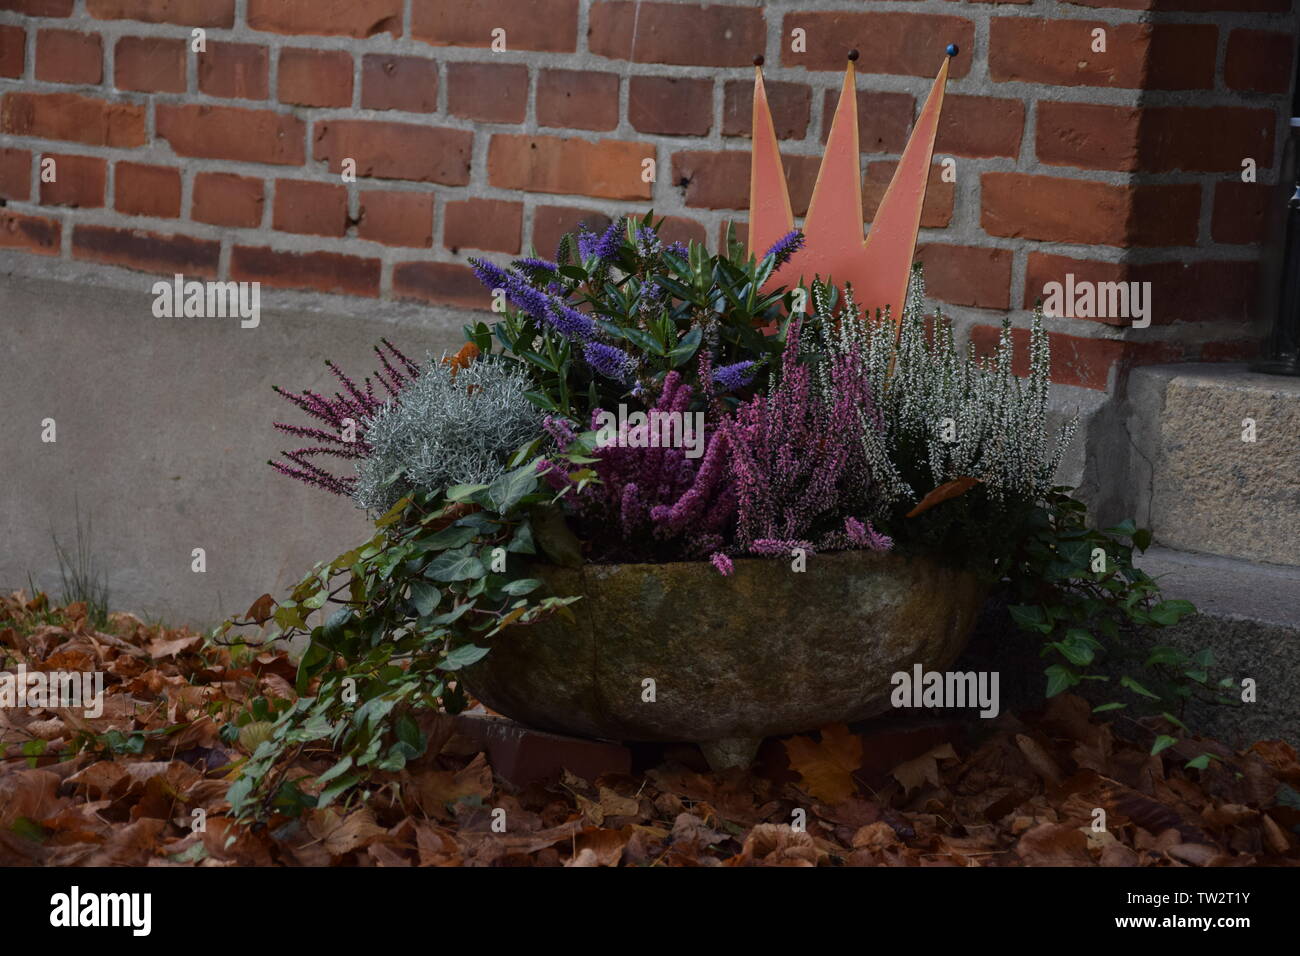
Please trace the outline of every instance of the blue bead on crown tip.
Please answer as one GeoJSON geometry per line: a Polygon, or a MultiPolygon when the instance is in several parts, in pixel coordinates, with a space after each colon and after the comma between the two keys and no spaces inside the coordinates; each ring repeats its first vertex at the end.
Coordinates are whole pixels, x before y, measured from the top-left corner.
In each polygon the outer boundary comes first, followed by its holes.
{"type": "Polygon", "coordinates": [[[959,52],[959,47],[955,44],[947,44],[946,51],[947,55],[951,57],[956,56],[959,52]]]}

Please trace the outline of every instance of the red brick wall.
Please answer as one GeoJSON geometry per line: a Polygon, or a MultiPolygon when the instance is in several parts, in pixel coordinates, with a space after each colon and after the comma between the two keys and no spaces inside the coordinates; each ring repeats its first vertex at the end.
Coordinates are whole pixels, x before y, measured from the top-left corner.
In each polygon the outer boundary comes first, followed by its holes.
{"type": "Polygon", "coordinates": [[[1062,381],[1102,389],[1126,362],[1233,359],[1250,353],[1257,332],[1250,306],[1265,185],[1242,183],[1242,160],[1255,160],[1261,184],[1272,180],[1286,121],[1295,27],[1290,0],[915,0],[818,0],[818,8],[619,0],[0,0],[0,249],[140,270],[259,280],[268,286],[481,309],[488,300],[465,268],[466,254],[552,253],[558,236],[575,223],[651,207],[667,216],[671,236],[715,242],[725,221],[745,218],[752,58],[762,53],[797,214],[806,208],[848,48],[857,47],[866,214],[874,213],[947,42],[958,43],[920,242],[931,289],[981,344],[1007,309],[1020,325],[1046,282],[1075,278],[1153,282],[1153,325],[1143,331],[1083,318],[1051,319],[1062,381]],[[206,29],[206,52],[190,49],[194,27],[206,29]],[[956,182],[942,180],[940,161],[955,159],[956,182]],[[40,179],[45,159],[56,161],[57,181],[40,179]],[[641,180],[646,158],[656,160],[655,182],[641,180]],[[338,175],[349,158],[357,165],[355,183],[338,175]],[[1094,30],[1105,31],[1106,53],[1093,52],[1094,30]],[[505,52],[490,49],[497,28],[505,29],[505,52]],[[795,30],[806,31],[806,51],[792,48],[795,30]]]}

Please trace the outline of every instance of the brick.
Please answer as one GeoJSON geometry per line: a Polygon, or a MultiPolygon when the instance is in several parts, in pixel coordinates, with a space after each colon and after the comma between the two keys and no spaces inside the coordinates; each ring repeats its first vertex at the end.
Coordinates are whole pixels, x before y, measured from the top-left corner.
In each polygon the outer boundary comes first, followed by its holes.
{"type": "MultiPolygon", "coordinates": [[[[1112,369],[1117,367],[1120,374],[1134,365],[1178,361],[1182,356],[1182,348],[1164,343],[1140,343],[1111,339],[1088,339],[1057,333],[1048,333],[1051,352],[1051,381],[1056,384],[1077,386],[1106,391],[1112,369]]],[[[975,326],[969,333],[978,355],[992,355],[996,349],[999,330],[991,326],[975,326]]],[[[1015,355],[1013,366],[1017,375],[1027,374],[1029,332],[1025,329],[1014,329],[1013,336],[1015,355]]]]}
{"type": "Polygon", "coordinates": [[[369,54],[363,58],[361,107],[369,109],[430,113],[438,109],[438,64],[424,57],[369,54]]]}
{"type": "Polygon", "coordinates": [[[533,212],[532,247],[545,257],[553,257],[564,234],[575,231],[582,224],[594,231],[604,230],[612,222],[607,214],[599,210],[562,206],[537,206],[533,212]]]}
{"type": "Polygon", "coordinates": [[[947,44],[956,42],[962,51],[949,65],[949,78],[961,78],[969,72],[970,58],[966,52],[974,48],[974,27],[971,21],[957,16],[887,12],[792,12],[783,17],[781,65],[808,69],[842,71],[846,65],[846,50],[856,47],[861,54],[855,65],[856,72],[895,74],[934,77],[942,65],[947,44]],[[795,27],[807,30],[807,52],[795,53],[785,39],[795,27]]]}
{"type": "MultiPolygon", "coordinates": [[[[858,115],[860,150],[865,153],[901,153],[906,145],[912,124],[915,102],[913,95],[888,92],[858,91],[856,98],[858,115]]],[[[821,142],[826,143],[840,94],[838,90],[827,90],[824,96],[821,142]]]]}
{"type": "Polygon", "coordinates": [[[1063,103],[1041,100],[1038,105],[1035,147],[1037,158],[1047,164],[1099,169],[1134,171],[1139,168],[1139,143],[1141,110],[1134,108],[1072,103],[1063,103]]]}
{"type": "Polygon", "coordinates": [[[618,74],[581,70],[544,69],[538,75],[536,103],[537,122],[542,126],[605,131],[612,130],[618,125],[620,81],[618,74]]]}
{"type": "Polygon", "coordinates": [[[70,16],[75,0],[4,0],[0,5],[0,10],[31,16],[61,18],[70,16]]]}
{"type": "Polygon", "coordinates": [[[1196,244],[1201,187],[1191,184],[1118,186],[1095,182],[1006,172],[986,172],[981,175],[982,207],[981,226],[990,235],[1087,244],[1148,246],[1196,244]]]}
{"type": "Polygon", "coordinates": [[[0,132],[21,136],[73,141],[88,145],[132,148],[145,145],[145,114],[143,106],[126,103],[115,103],[71,93],[48,93],[8,92],[0,105],[0,132]]]}
{"type": "Polygon", "coordinates": [[[275,230],[304,234],[335,237],[345,236],[348,223],[348,198],[346,188],[340,184],[281,179],[276,182],[272,225],[275,230]]]}
{"type": "Polygon", "coordinates": [[[140,230],[79,224],[75,227],[72,238],[73,258],[142,271],[170,275],[178,273],[215,278],[218,272],[220,242],[179,235],[164,235],[140,230]]]}
{"type": "Polygon", "coordinates": [[[1023,100],[994,97],[949,94],[945,96],[935,146],[935,153],[978,158],[1019,156],[1025,121],[1025,106],[1023,100]]]}
{"type": "Polygon", "coordinates": [[[372,297],[378,297],[381,268],[381,260],[327,252],[294,253],[267,248],[236,245],[231,252],[230,277],[237,281],[258,281],[269,287],[305,290],[372,297]]]}
{"type": "Polygon", "coordinates": [[[424,302],[429,304],[478,309],[488,309],[491,303],[490,294],[477,279],[469,267],[455,262],[398,262],[393,268],[393,293],[397,298],[424,302]]]}
{"type": "Polygon", "coordinates": [[[1213,89],[1217,48],[1217,26],[1186,24],[1107,24],[1097,20],[993,18],[990,29],[989,71],[993,81],[1019,81],[1061,85],[1087,85],[1123,88],[1174,89],[1213,89]],[[1106,53],[1092,53],[1092,29],[1106,29],[1106,53]]]}
{"type": "Polygon", "coordinates": [[[231,28],[234,24],[235,0],[86,0],[87,13],[98,19],[126,19],[152,23],[168,23],[194,27],[216,28],[231,28]]]}
{"type": "Polygon", "coordinates": [[[760,52],[766,47],[766,23],[763,10],[732,5],[697,6],[684,4],[622,0],[598,0],[590,9],[588,19],[588,48],[598,56],[644,63],[730,67],[750,65],[756,52],[760,52]]]}
{"type": "Polygon", "coordinates": [[[253,228],[260,226],[263,218],[264,190],[262,180],[227,173],[201,172],[194,177],[191,218],[197,221],[219,226],[253,228]]]}
{"type": "Polygon", "coordinates": [[[434,198],[432,194],[405,191],[363,190],[360,194],[360,208],[357,235],[361,238],[392,246],[429,248],[432,243],[432,227],[434,198]]]}
{"type": "Polygon", "coordinates": [[[0,148],[0,199],[20,201],[28,201],[31,196],[31,173],[32,155],[28,150],[0,148]]]}
{"type": "Polygon", "coordinates": [[[487,122],[506,123],[519,123],[523,121],[527,104],[529,81],[527,66],[519,65],[488,63],[452,63],[447,66],[448,112],[456,116],[487,122]]]}
{"type": "Polygon", "coordinates": [[[21,77],[25,68],[26,33],[21,27],[0,24],[0,77],[13,78],[21,77]]]}
{"type": "Polygon", "coordinates": [[[1206,172],[1241,172],[1243,157],[1254,157],[1260,169],[1272,166],[1276,115],[1272,109],[1169,107],[1143,109],[1140,140],[1140,169],[1149,172],[1163,172],[1176,170],[1206,172]],[[1205,135],[1211,129],[1214,135],[1205,135]]]}
{"type": "Polygon", "coordinates": [[[654,134],[704,136],[711,130],[713,107],[713,81],[668,77],[632,77],[629,86],[628,120],[638,132],[654,134]]]}
{"type": "Polygon", "coordinates": [[[643,160],[654,156],[654,146],[643,143],[609,139],[592,142],[555,136],[539,136],[499,134],[493,136],[489,148],[489,183],[495,187],[536,192],[577,194],[610,199],[650,199],[652,185],[642,180],[643,160]]]}
{"type": "Polygon", "coordinates": [[[187,46],[184,40],[149,37],[124,37],[118,40],[115,50],[115,84],[118,89],[148,92],[162,92],[183,93],[187,90],[186,61],[187,46]]]}
{"type": "Polygon", "coordinates": [[[703,225],[692,219],[676,216],[665,216],[658,231],[662,241],[666,244],[677,242],[687,243],[694,242],[704,245],[707,241],[707,231],[703,225]]]}
{"type": "MultiPolygon", "coordinates": [[[[1068,275],[1073,275],[1075,283],[1150,282],[1150,321],[1156,326],[1182,322],[1234,321],[1247,323],[1251,320],[1258,276],[1256,263],[1251,261],[1187,260],[1142,264],[1102,262],[1036,252],[1028,256],[1024,293],[1024,308],[1031,308],[1046,297],[1045,287],[1052,282],[1066,284],[1068,275]]],[[[1127,328],[1133,319],[1121,316],[1075,316],[1072,302],[1064,302],[1063,317],[1127,328]]]]}
{"type": "Polygon", "coordinates": [[[277,97],[282,103],[315,107],[345,107],[351,105],[353,97],[353,62],[350,53],[338,50],[316,50],[297,48],[283,48],[279,56],[277,97]]]}
{"type": "Polygon", "coordinates": [[[1259,157],[1265,167],[1272,161],[1275,114],[1270,110],[1253,110],[1224,107],[1206,108],[1172,107],[1138,109],[1087,104],[1043,101],[1039,103],[1036,149],[1039,159],[1048,164],[1127,171],[1164,172],[1176,170],[1218,172],[1240,170],[1242,156],[1259,157]],[[1216,130],[1216,136],[1205,137],[1206,129],[1216,130]]]}
{"type": "Polygon", "coordinates": [[[82,33],[73,30],[43,29],[38,32],[36,50],[35,71],[36,79],[47,82],[87,85],[97,85],[103,81],[103,61],[102,40],[98,35],[82,33]]]}
{"type": "MultiPolygon", "coordinates": [[[[804,139],[811,117],[811,88],[806,84],[769,81],[765,79],[764,84],[775,131],[778,139],[804,139]]],[[[752,117],[753,81],[728,81],[724,86],[723,136],[752,136],[752,117]]]]}
{"type": "Polygon", "coordinates": [[[1227,342],[1206,343],[1201,346],[1198,360],[1204,362],[1244,362],[1258,357],[1260,350],[1259,342],[1248,340],[1235,340],[1227,342]]]}
{"type": "Polygon", "coordinates": [[[516,787],[555,782],[567,771],[589,781],[606,774],[630,774],[632,769],[631,750],[614,743],[565,736],[531,729],[506,718],[471,711],[456,717],[454,723],[456,733],[466,736],[486,752],[493,772],[516,787]]]}
{"type": "Polygon", "coordinates": [[[523,208],[521,203],[502,200],[469,198],[464,200],[447,202],[444,211],[443,245],[454,252],[467,248],[519,254],[523,208]]]}
{"type": "Polygon", "coordinates": [[[181,179],[179,170],[175,168],[128,162],[118,162],[115,167],[114,186],[114,208],[122,213],[163,218],[176,218],[180,216],[181,198],[181,179]]]}
{"type": "MultiPolygon", "coordinates": [[[[946,228],[952,220],[955,198],[955,183],[942,181],[943,166],[936,162],[931,166],[920,224],[921,228],[946,228]]],[[[868,164],[863,184],[863,212],[866,223],[873,221],[877,210],[896,171],[897,163],[892,161],[879,161],[868,164]]]]}
{"type": "Polygon", "coordinates": [[[506,29],[507,50],[532,50],[548,52],[576,52],[577,44],[578,0],[477,0],[471,5],[459,0],[412,0],[411,33],[414,38],[430,45],[468,47],[488,47],[493,41],[492,31],[497,28],[506,29]]]}
{"type": "Polygon", "coordinates": [[[156,107],[157,137],[169,142],[177,155],[283,165],[302,165],[305,160],[305,124],[295,116],[262,110],[189,104],[183,105],[158,103],[156,107]]]}
{"type": "Polygon", "coordinates": [[[267,46],[240,43],[209,42],[205,53],[196,54],[199,91],[214,97],[263,100],[269,96],[269,54],[267,46]]]}
{"type": "MultiPolygon", "coordinates": [[[[672,181],[677,188],[684,188],[686,205],[699,208],[726,209],[747,209],[749,200],[750,153],[736,150],[723,152],[681,151],[673,154],[672,181]]],[[[797,216],[805,214],[820,164],[820,157],[782,155],[793,213],[797,216]]]]}
{"type": "Polygon", "coordinates": [[[32,253],[53,256],[59,255],[61,244],[61,225],[55,220],[43,217],[23,215],[0,208],[0,249],[17,249],[32,253]]]}
{"type": "MultiPolygon", "coordinates": [[[[1122,359],[1125,352],[1125,343],[1112,338],[1082,338],[1049,332],[1048,340],[1052,349],[1052,383],[1058,385],[1076,385],[1091,389],[1104,390],[1110,379],[1110,368],[1122,359]]],[[[999,330],[991,325],[976,325],[970,331],[970,342],[979,356],[996,355],[999,330]]],[[[1015,373],[1022,376],[1027,366],[1024,356],[1028,348],[1028,335],[1024,329],[1012,329],[1011,338],[1015,352],[1013,366],[1015,373]]]]}
{"type": "Polygon", "coordinates": [[[402,123],[343,120],[330,120],[317,123],[313,151],[314,159],[328,163],[331,171],[339,173],[344,157],[356,160],[358,176],[440,183],[446,185],[467,185],[469,178],[473,134],[468,131],[402,123]]]}
{"type": "Polygon", "coordinates": [[[101,158],[72,155],[43,154],[42,159],[53,159],[55,163],[55,176],[52,182],[41,181],[39,186],[40,202],[45,205],[61,205],[84,208],[98,208],[104,206],[107,174],[107,161],[101,158]]]}
{"type": "Polygon", "coordinates": [[[366,38],[387,32],[394,37],[402,36],[403,0],[248,0],[247,23],[254,30],[290,35],[327,35],[366,38]]]}
{"type": "Polygon", "coordinates": [[[1192,12],[1224,11],[1229,12],[1290,12],[1292,0],[1063,0],[1075,6],[1098,8],[1118,8],[1143,11],[1150,10],[1165,12],[1185,11],[1192,12]]]}
{"type": "Polygon", "coordinates": [[[924,264],[928,296],[950,305],[1005,310],[1010,308],[1010,293],[1013,253],[1007,249],[939,244],[925,244],[917,247],[915,258],[924,264]]]}
{"type": "Polygon", "coordinates": [[[1232,31],[1229,37],[1223,75],[1224,81],[1230,89],[1283,94],[1289,92],[1295,41],[1286,33],[1257,30],[1239,29],[1232,31]]]}
{"type": "Polygon", "coordinates": [[[1211,235],[1215,242],[1238,244],[1261,242],[1266,238],[1267,216],[1268,205],[1274,193],[1273,187],[1264,184],[1227,181],[1216,183],[1213,203],[1211,235]]]}

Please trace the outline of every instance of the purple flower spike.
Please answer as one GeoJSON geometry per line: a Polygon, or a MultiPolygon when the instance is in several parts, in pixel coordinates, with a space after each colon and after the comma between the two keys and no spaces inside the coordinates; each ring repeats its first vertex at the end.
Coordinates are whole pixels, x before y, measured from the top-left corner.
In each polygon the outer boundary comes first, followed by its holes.
{"type": "Polygon", "coordinates": [[[715,552],[710,559],[713,566],[724,576],[728,576],[732,574],[734,570],[734,565],[730,558],[722,552],[715,552]]]}
{"type": "Polygon", "coordinates": [[[596,342],[588,342],[584,347],[584,356],[593,369],[603,376],[623,383],[630,378],[635,367],[635,362],[628,353],[616,347],[596,342]]]}
{"type": "Polygon", "coordinates": [[[723,391],[736,391],[750,384],[754,378],[756,362],[752,361],[743,361],[715,369],[712,376],[712,381],[722,387],[723,391]]]}
{"type": "Polygon", "coordinates": [[[545,308],[544,317],[547,322],[565,337],[571,340],[589,341],[595,338],[597,327],[594,321],[588,316],[566,304],[557,298],[552,298],[545,308]]]}
{"type": "Polygon", "coordinates": [[[579,232],[578,239],[579,255],[584,261],[594,256],[603,262],[612,262],[617,256],[621,245],[624,228],[622,218],[614,222],[600,235],[584,229],[579,232]]]}
{"type": "Polygon", "coordinates": [[[805,241],[803,233],[797,229],[789,232],[783,236],[766,251],[764,258],[771,256],[775,258],[775,264],[777,268],[785,264],[803,246],[805,241]]]}

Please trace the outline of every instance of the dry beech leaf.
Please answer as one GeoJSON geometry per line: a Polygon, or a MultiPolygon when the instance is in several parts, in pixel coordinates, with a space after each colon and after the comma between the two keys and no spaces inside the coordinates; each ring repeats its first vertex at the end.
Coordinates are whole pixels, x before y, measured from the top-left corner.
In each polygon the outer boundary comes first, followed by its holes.
{"type": "Polygon", "coordinates": [[[862,741],[843,724],[832,724],[820,730],[820,741],[816,742],[807,737],[798,736],[785,740],[785,747],[791,768],[801,775],[800,789],[832,806],[845,802],[855,791],[857,786],[852,774],[861,766],[863,754],[862,741]]]}
{"type": "Polygon", "coordinates": [[[247,611],[245,617],[259,625],[263,624],[273,616],[276,603],[271,594],[267,593],[257,598],[247,611]]]}
{"type": "Polygon", "coordinates": [[[917,516],[945,501],[962,495],[979,483],[979,479],[967,476],[961,476],[937,487],[927,494],[905,517],[909,518],[917,516]]]}
{"type": "Polygon", "coordinates": [[[892,770],[891,774],[904,788],[906,794],[926,783],[938,786],[940,782],[938,766],[938,759],[956,759],[957,755],[950,744],[942,744],[922,755],[899,765],[892,770]]]}

